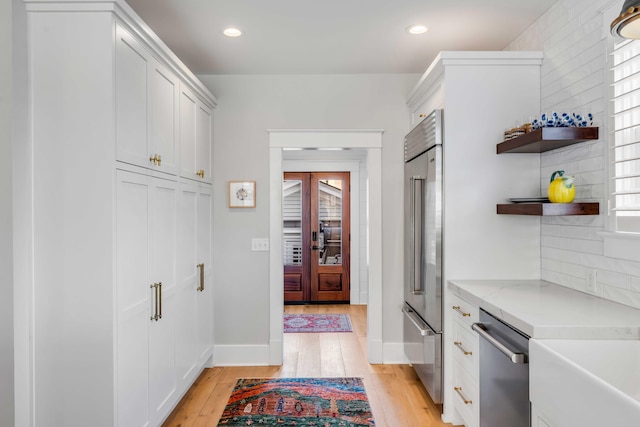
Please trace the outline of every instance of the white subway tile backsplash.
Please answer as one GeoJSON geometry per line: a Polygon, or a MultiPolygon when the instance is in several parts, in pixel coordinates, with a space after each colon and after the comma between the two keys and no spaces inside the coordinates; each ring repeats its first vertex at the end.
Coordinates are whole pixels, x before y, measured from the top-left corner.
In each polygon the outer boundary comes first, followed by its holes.
{"type": "Polygon", "coordinates": [[[598,270],[597,277],[598,282],[608,286],[612,286],[623,289],[630,290],[630,276],[610,271],[602,271],[598,270]]]}
{"type": "Polygon", "coordinates": [[[613,287],[607,286],[603,286],[603,298],[640,309],[640,293],[625,290],[613,287]]]}
{"type": "Polygon", "coordinates": [[[595,268],[598,272],[598,295],[610,300],[640,308],[640,263],[603,256],[603,239],[597,233],[605,230],[606,206],[609,185],[606,158],[608,131],[608,85],[606,49],[610,39],[608,35],[608,22],[604,22],[600,11],[604,5],[602,0],[558,0],[550,9],[508,46],[506,50],[544,50],[544,58],[541,73],[541,112],[591,112],[594,116],[594,125],[599,127],[600,139],[555,150],[540,155],[540,194],[546,194],[550,176],[556,170],[565,170],[568,175],[576,175],[577,197],[601,202],[600,215],[592,216],[541,217],[541,278],[586,292],[586,271],[595,268]]]}

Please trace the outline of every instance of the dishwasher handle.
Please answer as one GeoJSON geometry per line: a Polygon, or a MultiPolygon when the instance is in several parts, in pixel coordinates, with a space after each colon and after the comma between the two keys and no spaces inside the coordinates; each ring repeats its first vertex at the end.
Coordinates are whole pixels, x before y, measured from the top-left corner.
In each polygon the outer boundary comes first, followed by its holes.
{"type": "Polygon", "coordinates": [[[422,336],[430,336],[435,335],[435,332],[423,321],[418,316],[412,308],[405,306],[401,309],[404,313],[420,332],[422,336]]]}
{"type": "Polygon", "coordinates": [[[496,348],[510,359],[511,362],[515,364],[524,364],[528,363],[527,355],[523,353],[516,353],[512,351],[501,342],[489,334],[485,327],[482,323],[472,323],[472,329],[478,333],[481,337],[485,339],[496,348]]]}

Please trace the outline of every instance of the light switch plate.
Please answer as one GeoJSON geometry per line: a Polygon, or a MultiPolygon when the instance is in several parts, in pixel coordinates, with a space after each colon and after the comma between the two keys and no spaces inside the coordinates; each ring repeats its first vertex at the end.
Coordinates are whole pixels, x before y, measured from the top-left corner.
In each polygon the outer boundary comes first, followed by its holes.
{"type": "Polygon", "coordinates": [[[268,251],[269,249],[269,239],[267,238],[253,238],[251,242],[251,247],[252,251],[268,251]]]}

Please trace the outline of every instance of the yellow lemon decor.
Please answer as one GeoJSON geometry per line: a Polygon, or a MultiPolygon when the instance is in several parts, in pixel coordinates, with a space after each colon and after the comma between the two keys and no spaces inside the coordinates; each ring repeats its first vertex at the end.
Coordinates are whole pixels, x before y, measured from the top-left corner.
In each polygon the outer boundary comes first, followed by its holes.
{"type": "Polygon", "coordinates": [[[551,175],[550,182],[548,189],[548,198],[553,203],[570,203],[574,200],[576,191],[574,183],[575,177],[573,176],[564,176],[564,170],[556,171],[551,175]]]}

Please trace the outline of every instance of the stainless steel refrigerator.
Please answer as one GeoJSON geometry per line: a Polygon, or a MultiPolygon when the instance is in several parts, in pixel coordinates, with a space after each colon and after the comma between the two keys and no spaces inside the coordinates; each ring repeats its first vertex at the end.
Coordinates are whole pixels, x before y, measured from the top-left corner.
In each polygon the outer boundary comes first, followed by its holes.
{"type": "Polygon", "coordinates": [[[435,110],[421,121],[405,138],[404,205],[405,215],[405,246],[404,307],[404,352],[435,403],[441,404],[443,391],[442,334],[442,222],[443,189],[442,180],[443,160],[442,110],[435,110]]]}

